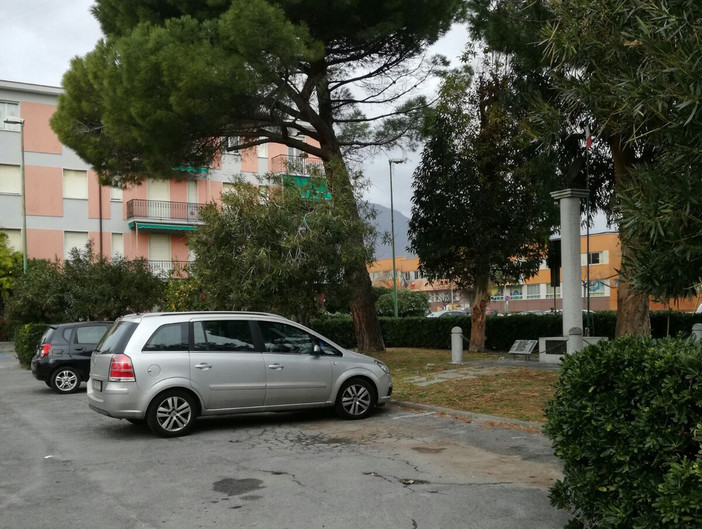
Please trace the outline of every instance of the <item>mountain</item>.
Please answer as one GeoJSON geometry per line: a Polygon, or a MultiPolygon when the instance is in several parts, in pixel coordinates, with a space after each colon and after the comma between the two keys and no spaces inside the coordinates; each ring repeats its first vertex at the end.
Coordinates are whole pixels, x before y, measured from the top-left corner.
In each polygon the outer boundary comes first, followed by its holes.
{"type": "MultiPolygon", "coordinates": [[[[391,226],[391,222],[390,209],[378,204],[370,204],[377,212],[377,216],[373,221],[378,233],[375,248],[375,255],[376,259],[392,258],[392,248],[390,240],[391,226]],[[384,235],[387,234],[387,242],[384,244],[384,235]]],[[[409,219],[397,210],[394,213],[395,235],[395,247],[396,257],[405,257],[412,258],[417,256],[407,249],[409,245],[408,238],[408,227],[409,219]]]]}

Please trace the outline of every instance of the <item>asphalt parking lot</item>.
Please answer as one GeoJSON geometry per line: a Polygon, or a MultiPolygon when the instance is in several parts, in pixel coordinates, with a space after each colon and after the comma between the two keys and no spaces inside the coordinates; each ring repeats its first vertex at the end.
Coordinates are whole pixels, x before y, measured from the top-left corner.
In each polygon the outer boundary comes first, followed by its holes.
{"type": "Polygon", "coordinates": [[[543,529],[563,527],[568,516],[549,505],[547,488],[561,473],[545,437],[517,426],[503,427],[493,421],[448,417],[431,410],[414,410],[390,404],[365,421],[341,421],[328,410],[215,418],[199,421],[192,436],[173,439],[157,439],[145,428],[105,417],[88,410],[85,391],[60,397],[19,367],[13,353],[0,351],[0,528],[138,529],[227,527],[286,528],[346,528],[350,527],[543,529]]]}

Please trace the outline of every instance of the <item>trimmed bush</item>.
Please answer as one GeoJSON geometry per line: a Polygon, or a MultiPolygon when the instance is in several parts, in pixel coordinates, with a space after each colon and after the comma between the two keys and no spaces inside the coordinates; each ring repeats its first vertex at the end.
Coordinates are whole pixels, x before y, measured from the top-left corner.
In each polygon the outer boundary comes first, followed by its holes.
{"type": "Polygon", "coordinates": [[[651,313],[651,333],[653,338],[663,338],[667,336],[675,337],[679,334],[686,336],[690,336],[692,327],[696,323],[702,323],[702,314],[698,314],[675,311],[656,311],[651,313]]]}
{"type": "Polygon", "coordinates": [[[557,507],[570,511],[574,517],[567,527],[623,529],[636,528],[663,528],[690,529],[702,527],[702,343],[682,338],[657,340],[626,337],[584,348],[579,354],[564,357],[555,397],[547,406],[545,433],[551,438],[556,454],[564,463],[564,478],[551,488],[551,501],[557,507]]]}
{"type": "Polygon", "coordinates": [[[356,342],[354,330],[351,316],[331,316],[313,319],[310,324],[311,328],[327,337],[343,347],[350,348],[356,348],[356,342]]]}
{"type": "Polygon", "coordinates": [[[31,360],[35,353],[43,335],[47,328],[46,324],[33,324],[32,323],[19,326],[15,329],[15,337],[14,344],[15,352],[21,366],[25,368],[29,368],[31,360]]]}
{"type": "MultiPolygon", "coordinates": [[[[450,348],[450,329],[456,325],[462,328],[464,336],[469,337],[471,324],[468,316],[445,316],[436,318],[419,317],[411,318],[379,318],[386,347],[413,347],[446,349],[450,348]]],[[[524,339],[536,340],[540,337],[562,336],[562,315],[558,313],[541,315],[531,314],[516,314],[506,317],[491,316],[487,318],[486,331],[486,350],[504,353],[510,349],[515,340],[524,339]]],[[[682,335],[689,336],[694,323],[702,323],[702,314],[661,311],[651,313],[652,334],[654,338],[665,338],[668,325],[668,317],[670,316],[670,336],[682,335]]],[[[352,348],[356,346],[352,321],[350,317],[337,316],[314,319],[311,327],[345,347],[352,348]]],[[[592,335],[603,336],[613,339],[616,322],[616,312],[596,312],[591,314],[592,320],[592,335]]],[[[588,322],[584,318],[584,326],[588,322]]]]}
{"type": "Polygon", "coordinates": [[[486,327],[486,349],[493,351],[508,351],[516,339],[536,340],[540,337],[562,336],[562,318],[560,314],[547,314],[543,315],[531,314],[516,314],[506,317],[488,317],[486,327]]]}

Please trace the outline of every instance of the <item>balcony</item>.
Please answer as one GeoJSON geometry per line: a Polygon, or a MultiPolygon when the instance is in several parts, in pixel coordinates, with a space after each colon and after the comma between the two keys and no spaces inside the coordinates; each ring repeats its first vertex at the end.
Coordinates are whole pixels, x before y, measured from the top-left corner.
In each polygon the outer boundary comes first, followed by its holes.
{"type": "Polygon", "coordinates": [[[127,217],[130,229],[143,230],[152,232],[175,231],[193,231],[196,226],[203,223],[200,217],[200,213],[204,205],[195,203],[137,199],[133,199],[127,202],[127,217]]]}
{"type": "Polygon", "coordinates": [[[190,261],[159,260],[148,260],[148,265],[151,273],[159,277],[165,278],[171,275],[171,273],[177,277],[186,277],[188,268],[191,263],[190,261]]]}
{"type": "Polygon", "coordinates": [[[283,155],[279,155],[271,158],[271,172],[275,174],[281,174],[292,176],[300,176],[324,178],[324,168],[321,160],[316,158],[311,159],[305,155],[295,156],[283,155]]]}
{"type": "Polygon", "coordinates": [[[331,200],[331,193],[329,193],[327,186],[327,182],[324,176],[324,169],[321,160],[317,159],[310,159],[306,156],[297,156],[279,155],[271,158],[271,163],[272,173],[280,176],[283,188],[288,188],[295,187],[299,189],[301,194],[304,199],[312,201],[331,200]]]}

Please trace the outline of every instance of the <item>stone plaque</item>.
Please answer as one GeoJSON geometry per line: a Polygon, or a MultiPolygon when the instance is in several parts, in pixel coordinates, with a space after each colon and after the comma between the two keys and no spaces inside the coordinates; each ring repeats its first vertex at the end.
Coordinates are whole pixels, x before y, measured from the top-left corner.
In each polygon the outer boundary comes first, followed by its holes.
{"type": "Polygon", "coordinates": [[[516,340],[513,344],[508,354],[526,355],[530,355],[533,351],[537,343],[537,340],[516,340]]]}

